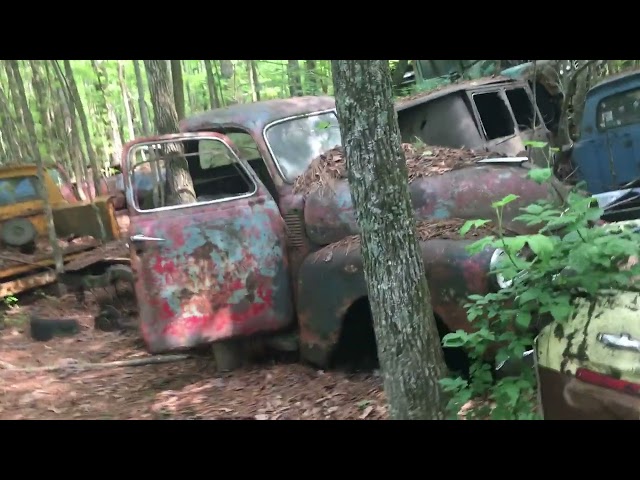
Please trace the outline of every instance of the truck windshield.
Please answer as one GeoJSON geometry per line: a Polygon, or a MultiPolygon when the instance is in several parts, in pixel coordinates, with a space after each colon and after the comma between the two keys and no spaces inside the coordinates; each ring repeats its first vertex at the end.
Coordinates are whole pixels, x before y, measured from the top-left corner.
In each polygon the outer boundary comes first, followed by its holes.
{"type": "Polygon", "coordinates": [[[336,113],[332,111],[294,118],[269,126],[265,133],[265,139],[271,150],[275,160],[287,181],[292,182],[305,171],[313,159],[328,150],[341,145],[341,137],[336,113]]]}

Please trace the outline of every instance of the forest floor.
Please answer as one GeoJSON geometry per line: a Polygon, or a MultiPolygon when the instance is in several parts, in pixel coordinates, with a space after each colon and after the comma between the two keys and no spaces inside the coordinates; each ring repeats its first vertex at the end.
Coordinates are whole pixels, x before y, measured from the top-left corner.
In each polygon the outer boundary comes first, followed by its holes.
{"type": "Polygon", "coordinates": [[[211,355],[203,354],[171,363],[109,368],[76,369],[73,365],[139,359],[149,357],[137,332],[102,332],[93,328],[93,319],[98,307],[89,299],[82,305],[72,294],[59,298],[36,293],[27,299],[20,299],[17,306],[2,312],[4,328],[0,329],[0,419],[313,419],[387,419],[386,404],[380,378],[372,373],[325,372],[297,363],[272,362],[224,374],[216,372],[211,355]],[[79,333],[68,337],[55,337],[46,343],[30,339],[29,319],[32,314],[61,318],[76,318],[82,327],[79,333]],[[56,368],[45,371],[42,367],[56,368]]]}

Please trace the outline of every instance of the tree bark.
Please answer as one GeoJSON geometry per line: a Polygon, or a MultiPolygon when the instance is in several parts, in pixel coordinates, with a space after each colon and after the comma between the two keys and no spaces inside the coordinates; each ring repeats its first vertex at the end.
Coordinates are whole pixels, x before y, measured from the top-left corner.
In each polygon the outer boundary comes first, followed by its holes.
{"type": "MultiPolygon", "coordinates": [[[[177,113],[175,107],[167,62],[163,60],[144,60],[154,113],[156,130],[161,134],[178,133],[179,129],[177,113]]],[[[170,205],[188,204],[196,201],[195,193],[192,180],[189,171],[187,160],[181,155],[171,155],[171,160],[165,162],[167,200],[170,205]]]]}
{"type": "Polygon", "coordinates": [[[124,68],[124,63],[122,60],[118,60],[118,75],[120,87],[123,99],[123,103],[127,125],[128,138],[127,141],[131,141],[135,138],[135,134],[133,118],[131,106],[130,101],[130,95],[126,83],[124,68]]]}
{"type": "Polygon", "coordinates": [[[9,101],[1,85],[0,86],[0,113],[2,121],[2,136],[7,148],[7,156],[10,157],[6,159],[8,163],[21,163],[24,161],[22,148],[16,126],[12,118],[9,101]]]}
{"type": "Polygon", "coordinates": [[[175,102],[175,107],[178,119],[179,120],[185,118],[185,102],[184,85],[182,68],[180,60],[170,60],[173,93],[175,102]]]}
{"type": "Polygon", "coordinates": [[[316,95],[318,91],[318,81],[316,68],[316,64],[315,60],[305,60],[306,76],[305,81],[307,88],[307,93],[310,95],[316,95]]]}
{"type": "Polygon", "coordinates": [[[31,159],[28,161],[34,161],[32,149],[32,146],[28,138],[25,138],[26,122],[20,103],[18,91],[19,87],[12,68],[10,67],[9,63],[5,63],[5,68],[7,75],[10,96],[14,108],[17,137],[23,153],[23,160],[31,159]]]}
{"type": "Polygon", "coordinates": [[[53,218],[52,209],[47,192],[44,186],[45,171],[42,157],[38,147],[38,139],[36,133],[35,124],[30,110],[28,104],[23,83],[17,60],[8,60],[7,65],[13,75],[16,85],[16,96],[21,107],[27,132],[30,139],[32,154],[37,167],[38,185],[38,189],[44,205],[45,217],[47,222],[49,239],[52,250],[56,275],[61,275],[64,271],[62,253],[57,240],[53,218]]]}
{"type": "Polygon", "coordinates": [[[87,153],[89,157],[89,162],[92,170],[92,174],[96,195],[100,192],[101,171],[99,167],[96,154],[93,145],[89,129],[89,126],[82,101],[76,83],[72,68],[69,60],[64,60],[65,74],[65,78],[68,84],[68,88],[73,106],[78,115],[78,117],[83,133],[87,153]]]}
{"type": "Polygon", "coordinates": [[[252,97],[253,102],[260,101],[260,85],[258,77],[257,68],[254,60],[247,60],[247,69],[252,97]]]}
{"type": "Polygon", "coordinates": [[[143,133],[146,137],[151,135],[151,129],[149,113],[145,99],[145,91],[143,79],[139,63],[139,60],[133,60],[137,88],[139,108],[140,112],[143,133]]]}
{"type": "Polygon", "coordinates": [[[408,174],[396,115],[393,104],[392,84],[388,60],[333,60],[332,67],[337,111],[347,162],[349,184],[361,234],[363,266],[367,285],[385,391],[392,419],[444,419],[445,397],[439,381],[447,372],[431,304],[431,300],[417,236],[408,185],[408,174]]]}
{"type": "Polygon", "coordinates": [[[303,95],[301,75],[300,73],[299,60],[288,60],[287,67],[287,71],[289,87],[289,92],[291,97],[299,96],[303,95]]]}
{"type": "Polygon", "coordinates": [[[205,69],[207,78],[207,85],[209,94],[210,104],[211,109],[219,108],[220,102],[217,91],[215,79],[211,62],[211,60],[204,60],[205,69]]]}

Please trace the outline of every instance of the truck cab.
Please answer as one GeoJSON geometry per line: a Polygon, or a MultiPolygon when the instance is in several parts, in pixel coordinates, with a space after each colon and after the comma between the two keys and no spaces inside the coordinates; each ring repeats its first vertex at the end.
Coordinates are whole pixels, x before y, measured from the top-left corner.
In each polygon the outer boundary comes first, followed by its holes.
{"type": "MultiPolygon", "coordinates": [[[[330,192],[300,188],[300,179],[313,174],[314,160],[342,144],[333,97],[297,97],[230,106],[195,115],[180,122],[181,134],[135,140],[125,147],[122,161],[130,223],[130,245],[143,337],[150,351],[161,352],[211,343],[215,345],[242,338],[296,332],[301,359],[323,368],[329,367],[348,331],[361,322],[366,323],[360,341],[367,336],[375,345],[359,248],[351,238],[359,233],[347,180],[337,178],[330,192]],[[186,160],[196,193],[195,203],[163,205],[162,174],[174,154],[186,160]],[[159,181],[148,184],[137,178],[157,171],[159,181]],[[157,157],[146,155],[152,145],[161,145],[157,157]]],[[[552,188],[527,179],[528,159],[486,154],[484,160],[439,174],[418,176],[409,183],[417,221],[422,223],[494,217],[491,203],[513,193],[521,197],[504,211],[504,223],[515,232],[528,233],[532,228],[514,221],[519,208],[544,197],[562,203],[564,192],[558,181],[552,188]]],[[[484,294],[499,286],[489,270],[502,253],[492,247],[472,256],[464,248],[475,240],[434,235],[421,240],[434,311],[442,335],[459,328],[471,329],[463,306],[469,294],[484,294]]],[[[409,114],[425,104],[419,102],[399,108],[405,130],[419,133],[424,117],[409,114]]]]}
{"type": "Polygon", "coordinates": [[[580,136],[573,146],[570,157],[578,179],[586,182],[586,189],[593,195],[632,187],[632,183],[640,178],[640,72],[635,71],[612,76],[590,89],[587,93],[580,131],[580,136]]]}

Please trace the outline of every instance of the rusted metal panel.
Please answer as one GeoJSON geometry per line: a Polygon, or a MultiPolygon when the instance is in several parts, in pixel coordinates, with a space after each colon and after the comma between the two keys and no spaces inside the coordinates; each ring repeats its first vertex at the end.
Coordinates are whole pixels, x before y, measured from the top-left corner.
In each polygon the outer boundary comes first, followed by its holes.
{"type": "MultiPolygon", "coordinates": [[[[410,185],[410,192],[417,219],[426,220],[440,220],[449,218],[478,219],[495,219],[495,212],[491,204],[510,194],[516,194],[521,198],[505,206],[503,221],[506,227],[520,233],[535,232],[535,227],[527,227],[520,222],[511,220],[522,213],[519,209],[544,198],[554,201],[560,201],[556,190],[546,185],[541,185],[526,178],[528,170],[522,167],[487,165],[466,168],[415,180],[410,185]]],[[[305,208],[306,231],[311,240],[318,245],[326,245],[358,232],[355,214],[347,181],[336,181],[332,191],[315,191],[307,197],[305,208]]]]}
{"type": "MultiPolygon", "coordinates": [[[[345,315],[350,306],[358,299],[368,295],[365,282],[359,245],[351,246],[347,245],[337,246],[330,245],[306,257],[299,271],[297,309],[299,320],[302,356],[305,360],[322,367],[326,366],[333,348],[337,343],[345,315]]],[[[492,289],[491,280],[488,275],[491,256],[495,249],[489,248],[476,255],[471,255],[464,249],[473,241],[435,239],[421,242],[421,249],[431,293],[433,310],[453,332],[458,329],[470,330],[472,326],[467,320],[464,305],[469,294],[486,294],[492,289]]]]}
{"type": "Polygon", "coordinates": [[[603,292],[597,299],[577,299],[573,316],[564,324],[552,323],[543,329],[536,340],[537,364],[542,405],[545,419],[631,419],[640,420],[640,376],[637,369],[640,358],[640,324],[638,317],[639,292],[618,292],[612,293],[603,292]],[[617,390],[588,382],[580,378],[580,369],[585,369],[593,375],[599,375],[614,382],[626,382],[625,391],[617,390]]]}
{"type": "Polygon", "coordinates": [[[265,126],[274,121],[293,116],[303,115],[308,113],[335,108],[335,102],[333,97],[325,96],[303,96],[284,99],[276,99],[244,104],[239,104],[223,108],[215,109],[192,116],[181,121],[179,125],[181,132],[192,132],[231,128],[235,126],[261,135],[265,126]]]}
{"type": "Polygon", "coordinates": [[[252,200],[237,200],[225,209],[218,209],[213,216],[209,207],[196,207],[164,213],[161,219],[141,216],[136,219],[136,233],[162,238],[166,241],[148,246],[144,256],[134,258],[133,266],[137,281],[136,292],[143,292],[139,299],[142,334],[150,350],[156,352],[196,345],[233,337],[280,329],[292,323],[292,303],[285,251],[285,239],[276,233],[284,231],[280,215],[274,203],[256,203],[252,200]]]}
{"type": "MultiPolygon", "coordinates": [[[[172,206],[146,211],[137,210],[132,191],[127,192],[131,217],[130,228],[132,265],[139,308],[142,335],[150,351],[159,352],[196,346],[234,337],[245,336],[282,329],[293,323],[293,305],[289,275],[284,221],[275,203],[259,181],[252,193],[220,200],[212,203],[172,206]],[[140,236],[149,241],[135,242],[140,236]]],[[[127,176],[131,166],[128,159],[130,149],[141,143],[194,140],[217,140],[232,145],[225,135],[211,133],[170,135],[140,140],[125,147],[123,167],[127,176]]],[[[244,169],[248,169],[246,162],[238,160],[244,169]]]]}

